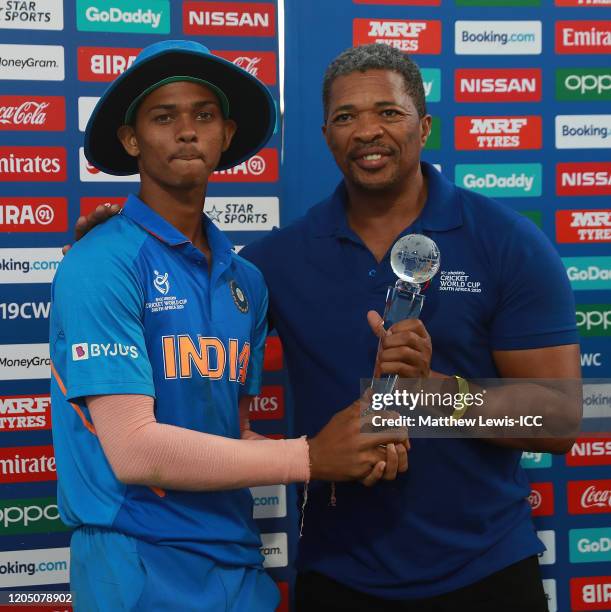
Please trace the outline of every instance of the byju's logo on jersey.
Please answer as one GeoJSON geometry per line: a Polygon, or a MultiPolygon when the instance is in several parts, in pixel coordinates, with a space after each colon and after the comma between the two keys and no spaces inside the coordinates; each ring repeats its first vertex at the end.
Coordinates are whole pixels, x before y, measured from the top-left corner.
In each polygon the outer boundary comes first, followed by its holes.
{"type": "Polygon", "coordinates": [[[139,355],[137,346],[132,345],[125,345],[116,343],[76,343],[72,345],[72,361],[81,361],[96,358],[130,357],[132,359],[137,359],[139,355]]]}
{"type": "Polygon", "coordinates": [[[170,288],[170,284],[168,278],[168,273],[161,274],[156,270],[154,271],[155,277],[153,283],[156,290],[158,291],[163,295],[167,295],[170,288]]]}
{"type": "Polygon", "coordinates": [[[441,30],[441,21],[435,20],[391,20],[356,18],[353,22],[353,45],[357,46],[371,43],[386,44],[408,53],[415,54],[440,54],[442,41],[441,30]]]}
{"type": "Polygon", "coordinates": [[[247,297],[234,279],[229,282],[230,291],[234,302],[236,306],[241,313],[247,313],[249,309],[249,303],[247,297]]]}

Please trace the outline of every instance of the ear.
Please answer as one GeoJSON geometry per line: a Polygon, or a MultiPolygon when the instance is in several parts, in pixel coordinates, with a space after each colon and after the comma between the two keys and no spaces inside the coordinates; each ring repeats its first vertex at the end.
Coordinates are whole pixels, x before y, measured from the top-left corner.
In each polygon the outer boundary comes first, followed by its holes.
{"type": "Polygon", "coordinates": [[[424,147],[430,135],[432,126],[432,119],[431,115],[426,114],[420,121],[420,142],[422,147],[424,147]]]}
{"type": "Polygon", "coordinates": [[[117,136],[129,156],[137,157],[140,153],[136,135],[133,127],[129,125],[123,125],[117,129],[117,136]]]}
{"type": "Polygon", "coordinates": [[[327,131],[327,126],[325,121],[321,127],[321,130],[324,138],[325,137],[326,139],[327,131]]]}
{"type": "Polygon", "coordinates": [[[230,119],[224,120],[224,126],[223,128],[224,132],[222,152],[227,151],[237,130],[237,126],[236,122],[230,119]]]}

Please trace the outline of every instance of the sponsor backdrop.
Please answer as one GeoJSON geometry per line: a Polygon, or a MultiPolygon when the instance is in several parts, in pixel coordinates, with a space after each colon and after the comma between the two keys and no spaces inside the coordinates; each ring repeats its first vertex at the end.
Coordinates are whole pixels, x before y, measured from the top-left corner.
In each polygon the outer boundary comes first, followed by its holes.
{"type": "MultiPolygon", "coordinates": [[[[322,74],[329,60],[349,45],[379,41],[412,53],[422,69],[433,130],[424,156],[460,185],[495,197],[531,218],[559,249],[575,292],[585,378],[611,378],[609,339],[611,332],[611,258],[606,254],[611,240],[611,116],[608,112],[611,95],[611,5],[609,0],[405,0],[291,0],[263,2],[206,2],[179,0],[0,0],[0,363],[0,589],[66,589],[69,564],[69,535],[57,517],[55,464],[50,431],[48,321],[50,284],[77,216],[104,202],[122,203],[137,177],[112,178],[86,163],[82,150],[83,131],[92,108],[107,83],[128,67],[140,48],[163,37],[194,38],[257,76],[270,87],[283,117],[266,149],[237,168],[215,174],[205,211],[239,245],[245,245],[277,225],[289,223],[332,189],[340,177],[320,135],[322,74]]],[[[540,536],[549,550],[540,558],[551,610],[611,610],[611,479],[611,440],[584,436],[566,458],[534,453],[523,456],[533,483],[530,499],[540,536]]],[[[254,512],[263,533],[263,554],[283,593],[282,609],[288,609],[289,563],[295,552],[297,515],[293,488],[277,486],[254,488],[254,512]]],[[[290,429],[290,391],[286,385],[280,342],[272,336],[267,343],[265,388],[250,408],[256,430],[283,437],[290,429]]],[[[589,387],[583,401],[587,413],[595,417],[609,399],[598,387],[589,387]]]]}

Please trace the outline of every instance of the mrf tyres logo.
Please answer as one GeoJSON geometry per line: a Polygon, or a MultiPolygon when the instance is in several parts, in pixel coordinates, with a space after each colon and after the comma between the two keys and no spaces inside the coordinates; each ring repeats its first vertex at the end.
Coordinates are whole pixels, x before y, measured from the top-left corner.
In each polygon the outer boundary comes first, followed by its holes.
{"type": "Polygon", "coordinates": [[[493,150],[540,149],[542,145],[542,122],[540,116],[508,116],[480,117],[460,116],[455,118],[455,145],[457,150],[493,150]]]}
{"type": "Polygon", "coordinates": [[[136,3],[130,0],[77,0],[77,30],[84,31],[115,32],[161,34],[168,34],[170,30],[170,8],[168,0],[140,0],[136,3]]]}
{"type": "Polygon", "coordinates": [[[611,210],[608,209],[604,210],[556,210],[556,238],[558,243],[602,243],[611,242],[611,210]]]}
{"type": "Polygon", "coordinates": [[[16,396],[0,397],[0,431],[31,431],[51,428],[50,397],[47,395],[32,395],[30,396],[16,396]]]}
{"type": "Polygon", "coordinates": [[[441,21],[433,20],[392,20],[357,18],[353,20],[353,45],[357,46],[372,43],[385,44],[411,54],[440,54],[442,41],[441,32],[441,21]]]}

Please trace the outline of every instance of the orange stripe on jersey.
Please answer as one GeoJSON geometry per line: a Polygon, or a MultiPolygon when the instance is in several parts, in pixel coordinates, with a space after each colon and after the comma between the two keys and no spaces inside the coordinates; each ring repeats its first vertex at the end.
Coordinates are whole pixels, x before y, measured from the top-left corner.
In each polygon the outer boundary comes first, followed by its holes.
{"type": "MultiPolygon", "coordinates": [[[[95,429],[94,425],[86,418],[82,410],[77,404],[72,402],[68,402],[70,405],[76,412],[80,418],[83,424],[93,435],[97,435],[95,429]]],[[[66,397],[67,391],[65,386],[52,362],[51,363],[51,371],[61,391],[66,397]]]]}

